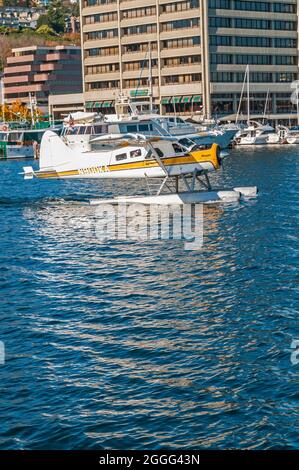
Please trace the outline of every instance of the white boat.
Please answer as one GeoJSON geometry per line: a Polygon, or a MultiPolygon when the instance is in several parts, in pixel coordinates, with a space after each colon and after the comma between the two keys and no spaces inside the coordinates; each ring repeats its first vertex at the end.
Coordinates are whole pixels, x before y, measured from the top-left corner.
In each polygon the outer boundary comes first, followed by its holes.
{"type": "Polygon", "coordinates": [[[42,137],[46,129],[9,129],[7,125],[2,125],[2,131],[0,128],[0,159],[14,159],[27,158],[31,159],[34,158],[38,158],[38,147],[42,139],[42,137]]]}
{"type": "Polygon", "coordinates": [[[198,145],[207,145],[211,146],[214,143],[218,144],[221,149],[227,149],[237,131],[223,131],[198,132],[196,128],[193,124],[187,123],[182,119],[155,115],[156,114],[139,114],[135,112],[130,114],[126,113],[122,114],[102,116],[94,113],[84,113],[80,112],[68,116],[64,121],[64,127],[62,133],[63,138],[73,147],[85,145],[91,139],[93,135],[113,135],[133,133],[142,134],[147,136],[172,137],[177,139],[185,137],[195,138],[198,145]]]}
{"type": "Polygon", "coordinates": [[[285,138],[288,144],[299,144],[299,127],[297,126],[298,127],[291,128],[286,131],[285,138]]]}
{"type": "MultiPolygon", "coordinates": [[[[276,131],[273,127],[267,124],[262,124],[258,122],[250,120],[250,68],[248,64],[246,67],[239,105],[236,118],[235,126],[240,125],[240,131],[236,134],[235,143],[238,145],[272,145],[281,143],[281,135],[280,131],[276,131]],[[246,84],[247,84],[247,126],[242,126],[239,124],[239,120],[242,102],[246,84]]],[[[268,90],[264,109],[263,122],[265,121],[269,102],[269,90],[268,90]]]]}
{"type": "Polygon", "coordinates": [[[267,125],[263,125],[256,122],[252,122],[252,125],[243,129],[238,132],[236,136],[235,141],[237,145],[270,145],[277,144],[281,143],[281,137],[279,132],[275,130],[272,126],[267,125]]]}

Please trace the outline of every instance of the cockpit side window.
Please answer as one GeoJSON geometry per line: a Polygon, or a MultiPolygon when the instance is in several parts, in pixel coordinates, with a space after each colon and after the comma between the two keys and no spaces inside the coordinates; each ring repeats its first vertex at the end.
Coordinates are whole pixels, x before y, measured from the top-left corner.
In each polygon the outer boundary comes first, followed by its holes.
{"type": "Polygon", "coordinates": [[[183,152],[181,151],[183,151],[181,146],[179,144],[175,143],[172,144],[174,150],[176,154],[179,154],[183,152]]]}
{"type": "Polygon", "coordinates": [[[117,161],[121,161],[127,159],[127,155],[126,153],[122,153],[122,154],[115,155],[115,160],[117,161]]]}
{"type": "Polygon", "coordinates": [[[183,145],[187,147],[193,144],[193,142],[189,139],[187,138],[183,138],[182,140],[181,138],[179,142],[183,145]]]}
{"type": "Polygon", "coordinates": [[[130,152],[130,156],[131,158],[140,157],[142,154],[141,149],[138,149],[134,150],[130,152]]]}

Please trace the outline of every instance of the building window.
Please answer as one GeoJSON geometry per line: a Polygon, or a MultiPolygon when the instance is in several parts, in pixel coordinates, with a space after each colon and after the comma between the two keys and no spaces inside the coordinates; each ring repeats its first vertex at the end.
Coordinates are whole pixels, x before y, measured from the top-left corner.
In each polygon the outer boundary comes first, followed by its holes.
{"type": "MultiPolygon", "coordinates": [[[[214,82],[233,82],[233,73],[229,72],[211,72],[211,81],[214,82]]],[[[244,75],[243,76],[244,78],[244,75]]]]}
{"type": "Polygon", "coordinates": [[[87,56],[107,56],[118,55],[119,51],[119,50],[118,46],[112,46],[114,47],[98,48],[92,48],[87,50],[87,56]]]}
{"type": "Polygon", "coordinates": [[[235,38],[235,45],[239,47],[271,47],[271,38],[260,36],[262,37],[254,37],[238,36],[236,37],[235,38]]]}
{"type": "Polygon", "coordinates": [[[235,9],[238,10],[257,11],[270,12],[271,10],[271,3],[267,2],[247,1],[235,1],[235,9]]]}
{"type": "Polygon", "coordinates": [[[86,74],[90,75],[97,74],[113,72],[119,71],[119,63],[115,63],[113,64],[95,65],[86,67],[86,74]]]}
{"type": "Polygon", "coordinates": [[[161,9],[162,13],[171,13],[181,11],[187,11],[190,9],[199,8],[199,0],[188,0],[190,1],[185,1],[174,3],[170,3],[163,5],[161,5],[161,9]]]}
{"type": "Polygon", "coordinates": [[[235,56],[236,62],[236,64],[245,65],[249,64],[252,65],[271,65],[272,63],[272,56],[268,55],[248,55],[238,54],[235,56]]]}
{"type": "Polygon", "coordinates": [[[87,39],[89,40],[106,39],[116,37],[118,36],[118,29],[114,28],[116,29],[103,30],[99,31],[94,31],[87,33],[86,34],[87,39]]]}
{"type": "Polygon", "coordinates": [[[194,18],[190,19],[186,19],[173,21],[162,23],[162,31],[170,31],[178,29],[185,29],[197,27],[199,26],[199,18],[194,18]]]}
{"type": "Polygon", "coordinates": [[[87,16],[85,18],[85,24],[103,23],[113,21],[117,21],[118,17],[118,16],[117,12],[110,12],[112,13],[98,14],[87,16]]]}
{"type": "Polygon", "coordinates": [[[232,44],[232,39],[234,39],[230,36],[210,36],[210,45],[213,46],[231,46],[232,44]]]}
{"type": "Polygon", "coordinates": [[[221,17],[210,17],[209,20],[209,26],[213,28],[231,28],[232,26],[232,22],[231,18],[221,17]]]}
{"type": "Polygon", "coordinates": [[[167,67],[174,67],[182,65],[186,65],[199,64],[201,63],[201,56],[199,55],[196,55],[192,56],[188,56],[176,57],[168,58],[163,60],[163,65],[167,67]]]}
{"type": "Polygon", "coordinates": [[[202,76],[199,72],[195,74],[177,75],[172,75],[163,77],[163,80],[164,84],[182,84],[195,82],[199,82],[202,80],[202,76]]]}
{"type": "Polygon", "coordinates": [[[119,88],[120,84],[121,83],[117,80],[114,80],[110,81],[106,81],[87,83],[88,90],[106,89],[110,89],[119,88]]]}
{"type": "Polygon", "coordinates": [[[209,0],[209,8],[218,9],[230,9],[231,7],[230,0],[209,0]]]}
{"type": "Polygon", "coordinates": [[[174,39],[162,41],[162,48],[170,49],[175,48],[179,48],[190,47],[200,45],[201,41],[200,37],[198,36],[194,36],[196,37],[174,39]]]}
{"type": "Polygon", "coordinates": [[[276,56],[276,64],[279,65],[285,65],[294,66],[298,64],[298,60],[297,56],[284,56],[278,55],[280,56],[276,56]]]}
{"type": "Polygon", "coordinates": [[[138,25],[125,28],[122,29],[124,36],[138,35],[141,34],[149,34],[156,33],[157,31],[157,25],[155,24],[149,24],[145,25],[138,25]]]}
{"type": "Polygon", "coordinates": [[[87,7],[99,5],[106,5],[113,4],[117,3],[117,0],[84,0],[84,7],[87,7]]]}
{"type": "MultiPolygon", "coordinates": [[[[149,43],[147,42],[145,43],[139,43],[129,44],[124,46],[124,53],[144,52],[147,52],[149,48],[149,43]]],[[[157,42],[151,42],[151,50],[157,50],[157,42]]]]}
{"type": "Polygon", "coordinates": [[[297,48],[297,40],[292,38],[275,38],[274,41],[275,47],[278,48],[297,48]]]}
{"type": "Polygon", "coordinates": [[[156,15],[156,7],[153,6],[151,7],[140,8],[127,10],[122,11],[122,18],[125,19],[136,18],[140,17],[151,16],[156,15]]]}
{"type": "Polygon", "coordinates": [[[211,63],[214,64],[232,64],[233,62],[233,56],[230,54],[211,54],[211,63]]]}

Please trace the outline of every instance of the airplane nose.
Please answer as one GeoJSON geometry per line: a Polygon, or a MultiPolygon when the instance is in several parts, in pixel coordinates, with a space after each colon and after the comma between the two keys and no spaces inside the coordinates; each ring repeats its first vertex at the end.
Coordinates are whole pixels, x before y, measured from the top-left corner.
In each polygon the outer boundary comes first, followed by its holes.
{"type": "Polygon", "coordinates": [[[220,167],[222,164],[221,152],[219,145],[217,145],[216,154],[217,160],[220,167]]]}

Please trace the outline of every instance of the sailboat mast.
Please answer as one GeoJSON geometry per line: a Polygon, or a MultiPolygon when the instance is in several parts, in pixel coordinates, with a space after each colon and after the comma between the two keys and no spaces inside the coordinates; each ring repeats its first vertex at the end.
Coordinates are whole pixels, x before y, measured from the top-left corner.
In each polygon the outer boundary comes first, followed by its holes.
{"type": "Polygon", "coordinates": [[[250,70],[249,65],[248,63],[246,71],[247,75],[247,124],[249,127],[250,123],[250,70]]]}
{"type": "Polygon", "coordinates": [[[148,46],[149,52],[149,86],[150,104],[150,113],[153,113],[153,89],[152,70],[152,56],[151,43],[150,41],[148,46]]]}
{"type": "Polygon", "coordinates": [[[265,105],[264,110],[263,121],[263,125],[265,122],[266,114],[268,109],[269,95],[270,91],[268,88],[267,92],[265,105]]]}
{"type": "Polygon", "coordinates": [[[4,88],[4,79],[2,78],[0,83],[1,87],[1,97],[2,113],[2,119],[4,123],[5,121],[5,105],[4,88]]]}
{"type": "Polygon", "coordinates": [[[238,124],[239,118],[241,112],[241,108],[243,100],[244,92],[245,92],[245,88],[247,77],[247,70],[248,66],[246,66],[242,88],[239,103],[236,117],[235,122],[237,124],[238,124]]]}
{"type": "Polygon", "coordinates": [[[32,97],[31,93],[29,93],[29,101],[30,105],[31,117],[32,126],[34,126],[35,125],[34,114],[33,104],[32,97]]]}

